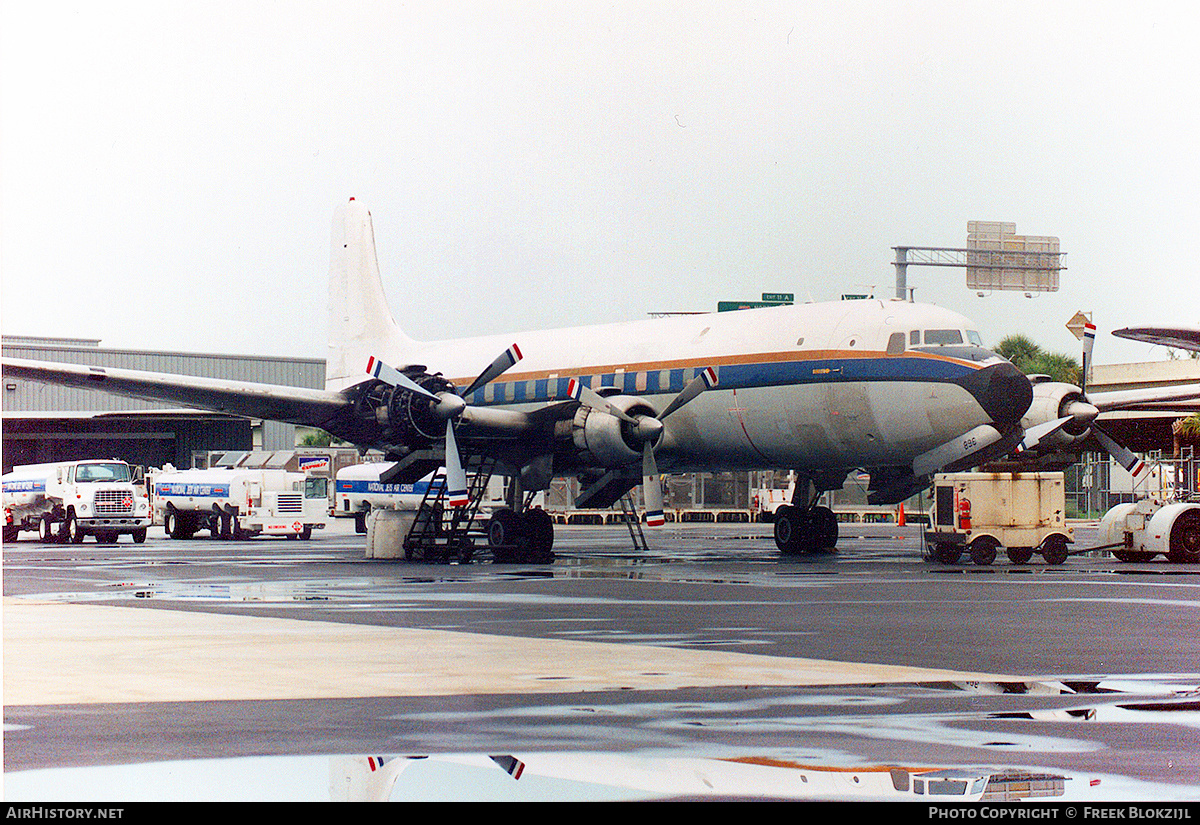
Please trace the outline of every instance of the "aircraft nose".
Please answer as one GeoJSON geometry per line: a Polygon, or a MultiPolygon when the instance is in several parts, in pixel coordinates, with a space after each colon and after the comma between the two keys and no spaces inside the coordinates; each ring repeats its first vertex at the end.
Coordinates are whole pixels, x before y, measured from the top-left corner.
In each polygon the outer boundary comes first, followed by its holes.
{"type": "Polygon", "coordinates": [[[1033,397],[1032,384],[1025,375],[1007,360],[978,369],[960,382],[975,398],[1000,432],[1009,432],[1017,426],[1031,404],[1033,397]]]}

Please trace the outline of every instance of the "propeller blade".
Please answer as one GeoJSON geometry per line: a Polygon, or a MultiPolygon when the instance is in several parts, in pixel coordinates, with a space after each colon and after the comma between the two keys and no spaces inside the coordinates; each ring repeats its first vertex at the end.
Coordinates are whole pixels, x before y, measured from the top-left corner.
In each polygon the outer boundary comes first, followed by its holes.
{"type": "Polygon", "coordinates": [[[614,406],[593,390],[585,386],[577,378],[571,378],[568,383],[568,395],[573,399],[590,408],[605,411],[629,423],[637,425],[638,420],[614,406]]]}
{"type": "Polygon", "coordinates": [[[653,450],[652,444],[648,440],[643,446],[643,491],[646,507],[647,525],[653,527],[662,526],[665,522],[663,510],[663,499],[661,485],[653,450]]]}
{"type": "Polygon", "coordinates": [[[515,343],[500,355],[459,395],[466,397],[505,372],[524,357],[515,343]]]}
{"type": "Polygon", "coordinates": [[[707,367],[700,374],[691,380],[658,417],[660,421],[691,401],[702,392],[718,384],[716,372],[713,368],[707,367]]]}
{"type": "Polygon", "coordinates": [[[1131,451],[1119,444],[1097,426],[1093,425],[1092,432],[1107,452],[1119,463],[1137,480],[1145,473],[1148,468],[1146,464],[1131,451]]]}
{"type": "Polygon", "coordinates": [[[1075,420],[1073,416],[1066,416],[1050,422],[1046,422],[1026,430],[1023,438],[1016,448],[1014,452],[1018,453],[1033,449],[1042,441],[1058,431],[1067,424],[1075,420]]]}
{"type": "Polygon", "coordinates": [[[437,401],[438,397],[421,386],[407,376],[371,355],[368,361],[366,372],[379,380],[394,386],[398,386],[437,401]]]}
{"type": "Polygon", "coordinates": [[[1096,330],[1095,325],[1089,322],[1085,322],[1084,330],[1082,363],[1080,387],[1081,394],[1086,398],[1088,375],[1090,371],[1096,330]]]}
{"type": "Polygon", "coordinates": [[[464,507],[468,505],[469,501],[466,476],[457,447],[452,420],[447,420],[445,446],[447,500],[451,507],[464,507]]]}

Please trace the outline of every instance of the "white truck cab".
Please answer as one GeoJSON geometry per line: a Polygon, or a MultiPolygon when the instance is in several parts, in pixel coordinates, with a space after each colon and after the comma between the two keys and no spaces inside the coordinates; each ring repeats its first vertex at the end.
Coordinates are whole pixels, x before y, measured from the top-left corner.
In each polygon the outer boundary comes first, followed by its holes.
{"type": "Polygon", "coordinates": [[[149,501],[135,486],[135,469],[123,461],[112,459],[50,463],[18,466],[2,478],[5,519],[4,536],[5,541],[14,541],[22,530],[36,530],[41,540],[47,542],[67,541],[78,543],[90,534],[102,543],[113,543],[121,534],[130,534],[135,542],[144,542],[151,519],[149,501]]]}

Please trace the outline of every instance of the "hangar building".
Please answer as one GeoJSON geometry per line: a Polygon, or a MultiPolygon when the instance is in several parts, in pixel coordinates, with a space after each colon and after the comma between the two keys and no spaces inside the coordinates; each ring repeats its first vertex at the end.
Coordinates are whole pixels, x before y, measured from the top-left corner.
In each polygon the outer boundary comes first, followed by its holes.
{"type": "MultiPolygon", "coordinates": [[[[113,395],[98,391],[50,385],[5,377],[0,408],[3,412],[3,472],[15,465],[101,457],[119,458],[136,465],[190,467],[193,450],[281,450],[295,447],[296,426],[279,422],[255,420],[113,395]]],[[[73,363],[318,388],[325,387],[325,360],[101,348],[99,340],[5,336],[1,339],[4,357],[73,363]]]]}

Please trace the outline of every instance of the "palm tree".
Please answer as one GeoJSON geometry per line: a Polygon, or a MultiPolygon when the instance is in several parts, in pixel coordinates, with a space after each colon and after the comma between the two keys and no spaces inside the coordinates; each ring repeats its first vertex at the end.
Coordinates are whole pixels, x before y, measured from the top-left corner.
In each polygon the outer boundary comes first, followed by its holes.
{"type": "Polygon", "coordinates": [[[1191,417],[1177,420],[1172,424],[1172,429],[1174,445],[1174,457],[1179,457],[1185,442],[1196,446],[1200,441],[1200,415],[1192,415],[1191,417]]]}
{"type": "Polygon", "coordinates": [[[1010,361],[1026,375],[1042,374],[1049,375],[1053,381],[1079,385],[1082,371],[1078,360],[1071,356],[1045,351],[1025,335],[1015,334],[1005,338],[996,346],[995,351],[1010,361]]]}

